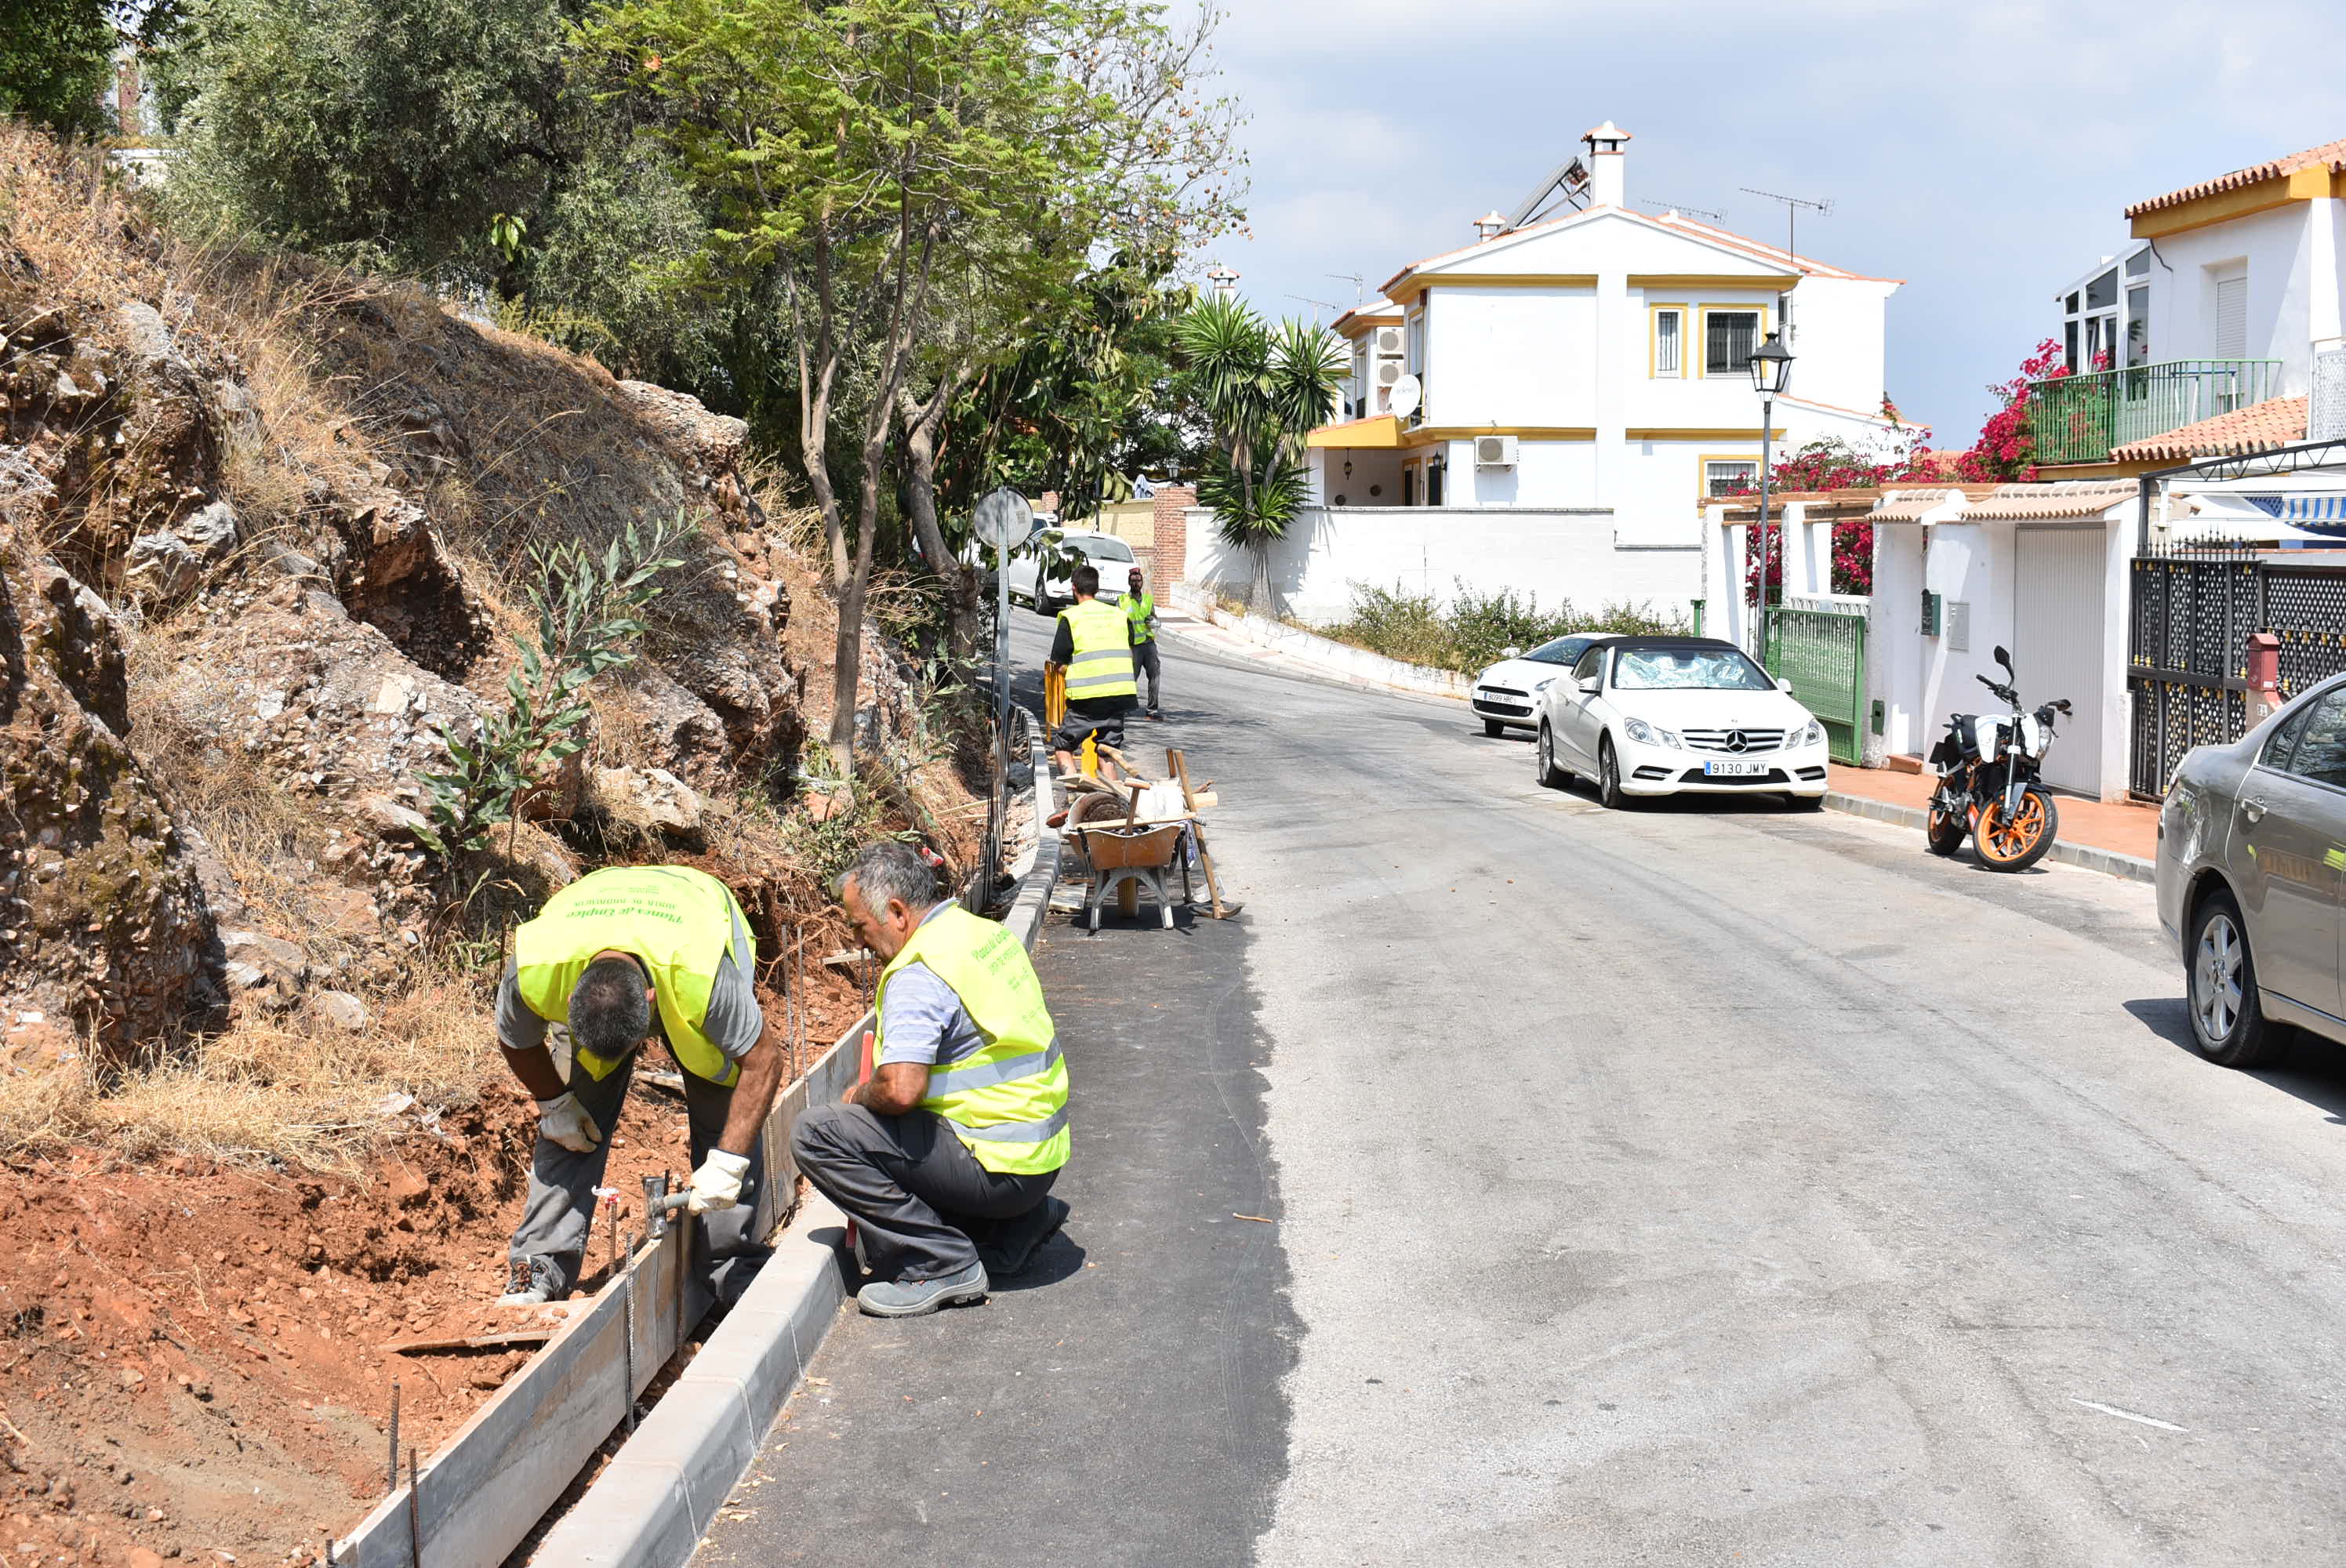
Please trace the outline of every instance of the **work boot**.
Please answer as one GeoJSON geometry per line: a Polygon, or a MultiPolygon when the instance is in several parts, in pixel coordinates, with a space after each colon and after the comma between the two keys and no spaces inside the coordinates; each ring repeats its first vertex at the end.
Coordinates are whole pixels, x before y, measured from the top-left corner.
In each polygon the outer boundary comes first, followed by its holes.
{"type": "Polygon", "coordinates": [[[1146,716],[1148,719],[1162,722],[1165,716],[1158,710],[1152,708],[1148,711],[1146,716]]]}
{"type": "Polygon", "coordinates": [[[858,1305],[865,1315],[885,1318],[905,1318],[934,1312],[946,1306],[982,1302],[990,1287],[984,1263],[974,1263],[964,1270],[941,1278],[915,1281],[877,1282],[864,1286],[858,1293],[858,1305]]]}
{"type": "Polygon", "coordinates": [[[502,1307],[524,1307],[546,1304],[563,1294],[557,1271],[551,1259],[542,1257],[509,1257],[507,1290],[495,1303],[502,1307]]]}
{"type": "Polygon", "coordinates": [[[981,1258],[990,1277],[1011,1278],[1025,1272],[1042,1246],[1062,1227],[1070,1212],[1068,1204],[1055,1196],[1048,1196],[1025,1214],[997,1223],[987,1236],[977,1239],[981,1258]]]}

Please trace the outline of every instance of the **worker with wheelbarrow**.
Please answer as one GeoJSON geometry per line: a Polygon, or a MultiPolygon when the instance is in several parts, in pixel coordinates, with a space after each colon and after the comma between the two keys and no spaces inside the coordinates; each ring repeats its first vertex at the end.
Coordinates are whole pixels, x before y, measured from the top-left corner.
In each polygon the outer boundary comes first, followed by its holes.
{"type": "MultiPolygon", "coordinates": [[[[1078,770],[1076,757],[1087,738],[1101,748],[1121,748],[1124,743],[1123,721],[1135,706],[1137,690],[1130,637],[1131,625],[1123,612],[1098,600],[1098,569],[1088,564],[1076,567],[1070,578],[1076,602],[1059,615],[1047,663],[1066,672],[1066,715],[1051,741],[1061,774],[1073,775],[1078,770]]],[[[1099,762],[1103,778],[1115,778],[1112,762],[1104,758],[1099,762]]]]}

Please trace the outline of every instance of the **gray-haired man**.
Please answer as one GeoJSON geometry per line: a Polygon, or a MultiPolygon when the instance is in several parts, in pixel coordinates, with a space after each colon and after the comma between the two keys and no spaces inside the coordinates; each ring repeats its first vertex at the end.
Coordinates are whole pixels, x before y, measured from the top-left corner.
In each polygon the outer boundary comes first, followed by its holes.
{"type": "Polygon", "coordinates": [[[1066,1072],[1039,983],[1020,941],[1004,927],[938,898],[932,871],[908,845],[888,841],[866,847],[841,879],[840,895],[860,939],[887,962],[880,980],[874,1074],[834,1105],[811,1105],[794,1126],[793,1151],[808,1181],[857,1222],[875,1279],[858,1293],[861,1308],[872,1316],[911,1317],[984,1298],[994,1274],[1017,1273],[1067,1213],[1048,1193],[1067,1156],[1066,1072]]]}

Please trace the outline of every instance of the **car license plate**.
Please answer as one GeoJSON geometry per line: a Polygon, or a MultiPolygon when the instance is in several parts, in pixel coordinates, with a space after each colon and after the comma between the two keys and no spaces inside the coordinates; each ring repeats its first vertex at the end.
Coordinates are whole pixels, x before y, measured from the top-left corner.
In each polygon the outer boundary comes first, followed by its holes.
{"type": "Polygon", "coordinates": [[[1704,771],[1707,776],[1761,776],[1767,771],[1767,764],[1756,761],[1734,760],[1714,761],[1704,763],[1704,771]]]}

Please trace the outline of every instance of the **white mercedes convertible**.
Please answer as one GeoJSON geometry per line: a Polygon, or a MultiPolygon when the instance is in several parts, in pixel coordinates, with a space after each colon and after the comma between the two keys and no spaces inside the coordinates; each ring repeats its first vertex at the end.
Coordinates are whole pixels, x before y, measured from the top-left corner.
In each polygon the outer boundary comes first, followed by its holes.
{"type": "Polygon", "coordinates": [[[1734,644],[1690,636],[1634,636],[1592,646],[1576,662],[1568,678],[1555,680],[1537,697],[1536,778],[1545,787],[1562,787],[1576,774],[1593,780],[1605,805],[1618,809],[1633,798],[1684,793],[1781,792],[1800,809],[1820,809],[1828,788],[1828,751],[1821,724],[1734,644]]]}

